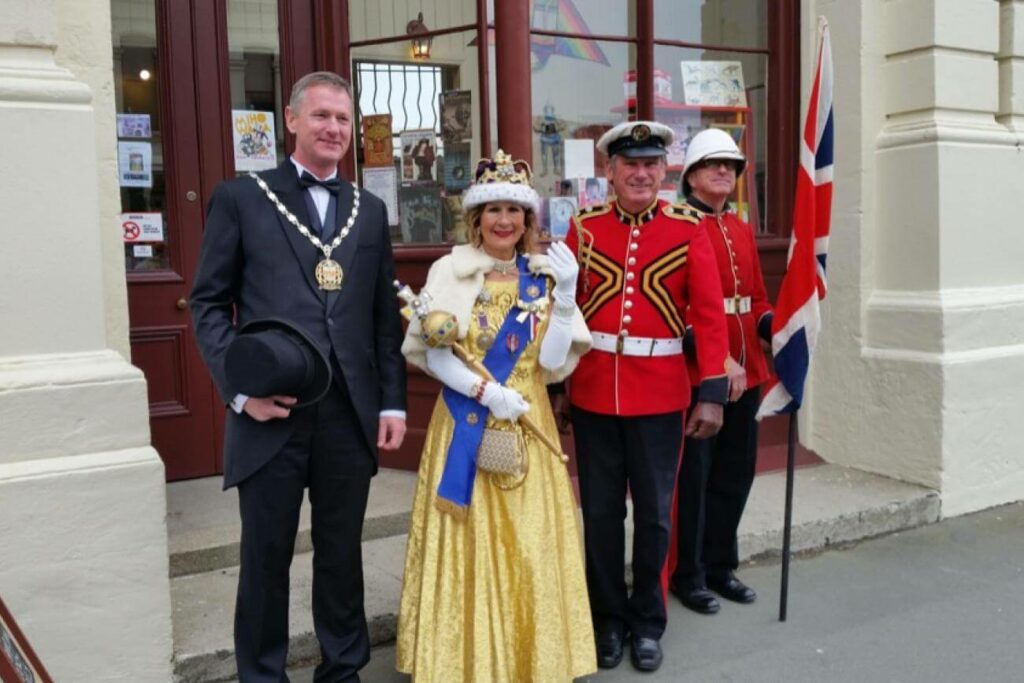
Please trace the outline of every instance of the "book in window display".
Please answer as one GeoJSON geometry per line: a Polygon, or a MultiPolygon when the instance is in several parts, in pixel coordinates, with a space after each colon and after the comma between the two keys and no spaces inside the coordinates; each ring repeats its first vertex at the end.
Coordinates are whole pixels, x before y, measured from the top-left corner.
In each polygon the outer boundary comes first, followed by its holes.
{"type": "Polygon", "coordinates": [[[442,202],[440,185],[432,183],[419,183],[402,186],[399,190],[399,214],[402,241],[406,243],[434,244],[442,242],[442,202]]]}
{"type": "Polygon", "coordinates": [[[362,116],[363,157],[363,166],[368,167],[383,167],[390,166],[393,162],[392,121],[392,114],[373,114],[362,116]]]}
{"type": "Polygon", "coordinates": [[[434,168],[437,157],[436,150],[436,141],[434,131],[430,129],[420,129],[402,131],[399,136],[402,147],[402,173],[401,178],[403,182],[431,182],[435,181],[434,168]]]}
{"type": "Polygon", "coordinates": [[[441,113],[441,136],[444,144],[470,142],[473,137],[471,91],[467,90],[443,91],[439,96],[439,109],[441,113]]]}
{"type": "Polygon", "coordinates": [[[472,174],[469,143],[454,143],[446,145],[443,158],[443,175],[445,191],[450,194],[459,194],[469,186],[472,174]]]}

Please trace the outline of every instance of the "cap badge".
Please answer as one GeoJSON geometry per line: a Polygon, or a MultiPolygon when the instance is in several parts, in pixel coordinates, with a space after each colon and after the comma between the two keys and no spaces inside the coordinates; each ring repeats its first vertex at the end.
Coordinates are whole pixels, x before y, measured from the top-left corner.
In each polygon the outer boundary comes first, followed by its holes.
{"type": "Polygon", "coordinates": [[[632,139],[638,143],[646,142],[651,136],[651,131],[650,127],[644,124],[640,124],[633,127],[631,134],[632,139]]]}

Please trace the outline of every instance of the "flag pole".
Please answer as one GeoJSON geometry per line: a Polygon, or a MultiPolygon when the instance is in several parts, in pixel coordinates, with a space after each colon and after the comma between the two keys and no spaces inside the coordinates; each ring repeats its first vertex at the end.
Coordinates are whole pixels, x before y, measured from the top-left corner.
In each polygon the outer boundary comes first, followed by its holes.
{"type": "Polygon", "coordinates": [[[798,430],[797,423],[798,411],[793,411],[789,416],[785,501],[780,595],[779,620],[784,623],[787,617],[789,570],[792,515],[796,443],[798,430]]]}

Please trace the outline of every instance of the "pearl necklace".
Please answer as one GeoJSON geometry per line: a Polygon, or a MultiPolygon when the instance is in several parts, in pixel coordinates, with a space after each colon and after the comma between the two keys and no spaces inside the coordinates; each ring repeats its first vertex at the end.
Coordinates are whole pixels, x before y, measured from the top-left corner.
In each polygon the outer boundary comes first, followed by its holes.
{"type": "Polygon", "coordinates": [[[510,260],[503,260],[492,257],[492,262],[491,271],[504,275],[514,274],[518,272],[518,266],[515,254],[510,260]]]}

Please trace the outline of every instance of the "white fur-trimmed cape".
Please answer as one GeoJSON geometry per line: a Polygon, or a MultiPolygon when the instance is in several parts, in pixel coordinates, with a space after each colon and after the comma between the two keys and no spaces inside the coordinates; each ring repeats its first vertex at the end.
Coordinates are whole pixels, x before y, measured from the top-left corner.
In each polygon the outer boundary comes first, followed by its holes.
{"type": "MultiPolygon", "coordinates": [[[[469,245],[455,245],[451,253],[432,263],[423,291],[428,292],[431,298],[431,309],[447,311],[454,314],[458,323],[458,339],[464,339],[467,333],[473,306],[484,286],[484,276],[492,267],[493,259],[481,250],[469,245]]],[[[579,359],[591,347],[592,339],[580,310],[576,306],[572,326],[572,341],[566,361],[561,368],[553,371],[544,369],[544,378],[546,383],[558,382],[568,376],[575,368],[579,359]]],[[[415,316],[410,322],[402,347],[402,352],[410,363],[426,371],[426,346],[420,338],[420,325],[415,316]]],[[[532,254],[529,258],[529,268],[531,272],[552,275],[546,255],[532,254]]]]}

